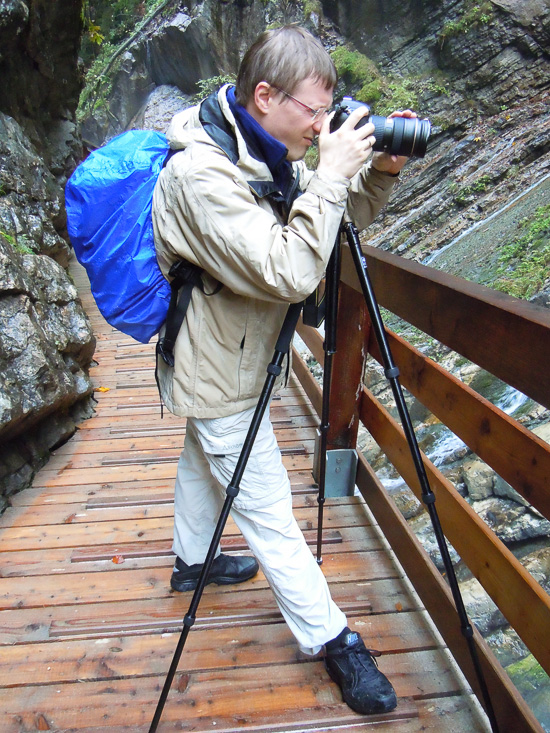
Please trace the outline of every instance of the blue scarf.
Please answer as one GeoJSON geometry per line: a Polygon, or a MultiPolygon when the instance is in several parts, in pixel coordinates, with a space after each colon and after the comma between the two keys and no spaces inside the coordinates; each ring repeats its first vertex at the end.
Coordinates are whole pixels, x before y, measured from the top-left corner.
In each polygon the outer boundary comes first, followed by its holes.
{"type": "Polygon", "coordinates": [[[267,132],[236,100],[234,87],[230,87],[227,91],[227,99],[240,131],[252,156],[266,164],[271,172],[274,181],[284,196],[290,187],[293,179],[293,173],[291,164],[287,159],[288,149],[279,141],[267,132]]]}

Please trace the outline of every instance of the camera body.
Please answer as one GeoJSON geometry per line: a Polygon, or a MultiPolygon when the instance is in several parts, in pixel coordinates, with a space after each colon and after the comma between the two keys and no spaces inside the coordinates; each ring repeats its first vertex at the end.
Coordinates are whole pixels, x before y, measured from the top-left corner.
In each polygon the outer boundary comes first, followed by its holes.
{"type": "Polygon", "coordinates": [[[369,115],[362,118],[356,127],[358,128],[370,122],[374,124],[375,129],[373,134],[376,140],[372,150],[379,152],[385,152],[389,154],[410,157],[424,157],[426,151],[431,129],[429,120],[421,120],[417,118],[393,117],[395,118],[371,115],[369,105],[354,100],[350,97],[344,97],[341,103],[336,107],[330,128],[331,132],[336,131],[356,108],[365,108],[369,111],[369,115]]]}

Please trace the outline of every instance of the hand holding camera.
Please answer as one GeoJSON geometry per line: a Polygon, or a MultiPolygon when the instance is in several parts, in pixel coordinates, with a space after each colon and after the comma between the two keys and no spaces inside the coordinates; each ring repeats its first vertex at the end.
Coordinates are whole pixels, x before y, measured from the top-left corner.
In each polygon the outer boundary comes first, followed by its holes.
{"type": "MultiPolygon", "coordinates": [[[[366,160],[371,151],[375,152],[373,159],[373,167],[380,171],[396,175],[409,157],[424,157],[431,130],[430,120],[420,120],[415,113],[410,110],[392,113],[389,117],[371,115],[369,106],[345,96],[342,103],[336,107],[334,114],[325,122],[319,140],[322,163],[323,149],[327,144],[322,145],[321,138],[328,126],[329,151],[335,155],[336,167],[343,167],[353,159],[356,164],[363,152],[366,156],[349,177],[355,174],[366,160]],[[345,146],[351,141],[355,142],[355,150],[359,157],[354,157],[353,153],[345,146]],[[365,131],[362,136],[354,139],[351,128],[356,132],[365,131]]],[[[349,166],[346,170],[351,170],[353,166],[349,166]]]]}
{"type": "Polygon", "coordinates": [[[374,125],[368,122],[369,108],[363,105],[359,105],[354,110],[342,117],[337,127],[332,127],[337,111],[325,120],[319,135],[319,148],[320,160],[317,171],[352,178],[360,169],[368,159],[375,143],[374,133],[375,129],[374,125]]]}

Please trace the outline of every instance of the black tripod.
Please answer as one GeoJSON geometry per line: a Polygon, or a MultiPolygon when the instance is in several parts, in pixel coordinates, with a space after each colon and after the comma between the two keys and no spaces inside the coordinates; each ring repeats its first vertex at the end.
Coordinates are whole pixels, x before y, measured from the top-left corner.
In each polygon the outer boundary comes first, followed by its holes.
{"type": "MultiPolygon", "coordinates": [[[[357,229],[353,223],[346,223],[344,229],[381,355],[385,376],[389,381],[421,487],[422,499],[427,508],[446,572],[459,619],[462,633],[466,640],[493,733],[498,733],[498,726],[473,637],[473,628],[469,622],[446,541],[435,505],[435,495],[431,489],[399,380],[399,369],[394,363],[383,323],[368,272],[366,260],[362,252],[357,229]]],[[[321,541],[323,510],[325,495],[327,433],[329,428],[329,395],[332,372],[332,358],[336,349],[336,321],[340,260],[338,239],[327,269],[325,335],[325,360],[323,382],[323,399],[320,432],[319,481],[319,515],[317,545],[317,562],[321,563],[321,541]]]]}
{"type": "MultiPolygon", "coordinates": [[[[421,484],[423,497],[430,515],[461,623],[462,632],[467,641],[493,731],[498,733],[498,728],[473,639],[473,630],[468,620],[444,536],[434,504],[435,496],[430,488],[410,418],[398,379],[399,370],[393,363],[382,321],[368,274],[365,260],[361,251],[357,229],[352,223],[344,227],[383,359],[386,376],[390,382],[421,484]]],[[[303,304],[295,304],[290,306],[274,350],[273,358],[267,369],[267,377],[258,402],[231,481],[226,490],[226,496],[202,570],[187,613],[184,618],[182,631],[162,690],[149,733],[156,732],[189,632],[196,619],[196,614],[234,499],[238,494],[241,481],[263,416],[268,406],[277,376],[281,373],[283,361],[288,352],[303,304]]],[[[327,431],[329,426],[328,403],[333,356],[336,344],[336,323],[340,258],[340,237],[338,237],[327,269],[325,366],[323,386],[323,407],[321,423],[321,439],[317,560],[321,562],[320,553],[325,492],[327,431]]]]}

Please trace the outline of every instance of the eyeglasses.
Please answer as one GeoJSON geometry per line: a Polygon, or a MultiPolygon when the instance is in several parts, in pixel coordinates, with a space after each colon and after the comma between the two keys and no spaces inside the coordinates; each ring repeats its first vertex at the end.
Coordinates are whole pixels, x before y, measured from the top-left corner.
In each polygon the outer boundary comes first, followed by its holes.
{"type": "Polygon", "coordinates": [[[312,121],[322,118],[324,114],[328,114],[332,108],[330,107],[322,107],[316,110],[307,105],[296,98],[287,92],[273,85],[270,85],[275,89],[287,97],[291,99],[299,105],[310,113],[312,121]]]}

